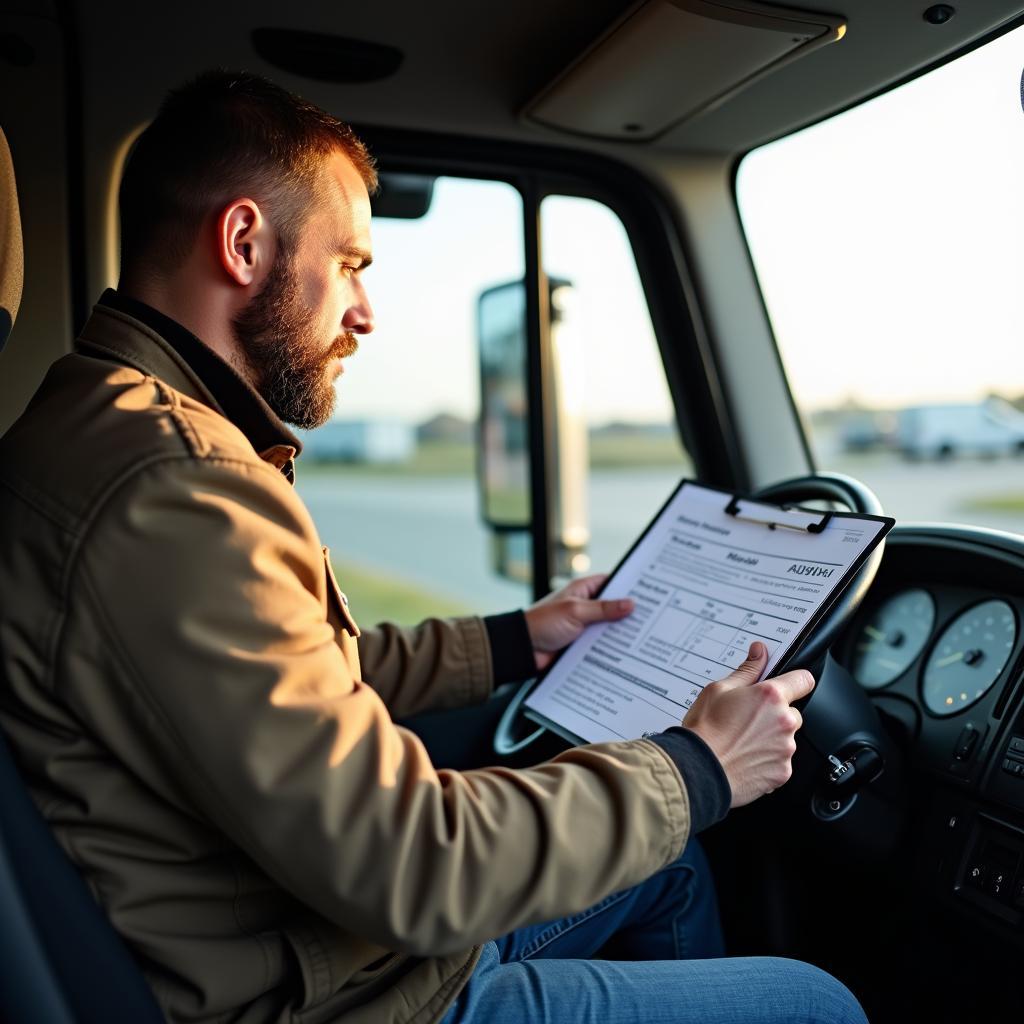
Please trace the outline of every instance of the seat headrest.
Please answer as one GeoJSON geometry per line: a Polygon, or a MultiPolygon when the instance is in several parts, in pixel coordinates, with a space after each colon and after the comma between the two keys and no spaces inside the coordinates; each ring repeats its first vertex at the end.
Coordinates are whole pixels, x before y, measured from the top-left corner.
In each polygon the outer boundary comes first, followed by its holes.
{"type": "Polygon", "coordinates": [[[24,274],[24,262],[21,224],[13,164],[7,141],[2,129],[0,129],[0,352],[5,347],[22,297],[24,274]]]}

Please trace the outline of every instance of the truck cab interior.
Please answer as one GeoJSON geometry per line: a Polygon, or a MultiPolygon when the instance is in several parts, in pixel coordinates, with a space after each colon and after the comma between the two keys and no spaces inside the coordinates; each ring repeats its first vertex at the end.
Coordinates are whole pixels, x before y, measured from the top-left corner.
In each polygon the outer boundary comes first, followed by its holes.
{"type": "MultiPolygon", "coordinates": [[[[0,190],[0,341],[14,323],[0,356],[0,433],[18,417],[51,363],[68,351],[94,300],[118,278],[117,182],[130,146],[170,88],[212,67],[240,68],[267,76],[351,123],[373,152],[382,178],[374,209],[375,264],[366,279],[379,321],[340,381],[337,418],[310,436],[296,479],[361,620],[519,607],[570,575],[612,568],[681,477],[785,502],[824,502],[897,517],[881,558],[870,564],[805,654],[822,680],[809,705],[790,784],[706,832],[730,953],[793,956],[831,971],[858,996],[872,1022],[1019,1020],[1024,1012],[1024,493],[1016,418],[1024,404],[1022,233],[1024,6],[1017,0],[927,5],[926,0],[779,3],[750,0],[533,0],[504,4],[381,2],[142,6],[118,0],[11,0],[0,9],[0,126],[9,145],[14,178],[0,190]],[[875,758],[846,789],[829,788],[830,754],[855,764],[866,748],[875,758]],[[958,451],[957,424],[976,423],[998,400],[1000,424],[958,451]],[[929,443],[908,440],[906,422],[930,423],[929,443]]],[[[0,1019],[15,1021],[145,1020],[153,1011],[135,968],[33,811],[13,759],[0,764],[0,945],[4,959],[0,1019]]],[[[475,763],[531,763],[563,742],[520,720],[512,688],[472,719],[434,715],[418,724],[439,750],[455,736],[475,763]]]]}

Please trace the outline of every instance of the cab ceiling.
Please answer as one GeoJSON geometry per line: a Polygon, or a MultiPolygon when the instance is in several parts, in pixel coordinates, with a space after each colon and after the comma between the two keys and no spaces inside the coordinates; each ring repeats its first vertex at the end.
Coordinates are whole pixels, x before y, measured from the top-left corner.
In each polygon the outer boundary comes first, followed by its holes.
{"type": "MultiPolygon", "coordinates": [[[[85,90],[85,129],[108,137],[147,121],[167,88],[210,66],[242,67],[264,73],[357,124],[493,137],[524,142],[587,146],[587,141],[527,122],[521,114],[529,102],[637,4],[615,0],[522,0],[510,3],[451,0],[427,3],[404,0],[291,0],[251,0],[245,4],[187,0],[161,5],[113,0],[74,0],[72,6],[85,90]],[[251,29],[268,26],[331,33],[397,47],[405,55],[399,70],[389,78],[372,83],[333,85],[282,72],[257,57],[250,40],[251,29]]],[[[785,4],[846,17],[846,37],[766,76],[719,107],[681,124],[644,146],[674,152],[735,154],[837,111],[958,50],[1024,13],[1022,0],[960,0],[952,20],[938,27],[923,20],[927,0],[850,0],[826,4],[811,2],[785,4]]],[[[13,6],[38,11],[40,4],[14,1],[13,6]]],[[[611,148],[626,150],[641,143],[618,143],[611,148]]]]}

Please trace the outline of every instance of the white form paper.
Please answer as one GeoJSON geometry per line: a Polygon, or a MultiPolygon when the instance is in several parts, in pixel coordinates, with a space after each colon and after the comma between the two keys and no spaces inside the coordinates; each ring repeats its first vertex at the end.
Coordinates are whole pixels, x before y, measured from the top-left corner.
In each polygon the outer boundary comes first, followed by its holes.
{"type": "Polygon", "coordinates": [[[634,738],[679,724],[706,683],[723,678],[746,659],[752,641],[761,640],[769,650],[766,677],[779,665],[809,622],[848,575],[848,571],[890,526],[892,520],[831,516],[821,532],[767,527],[765,519],[802,526],[821,521],[823,514],[781,510],[741,499],[738,516],[727,513],[730,495],[688,483],[680,489],[607,584],[602,598],[632,597],[637,607],[629,619],[589,627],[555,664],[525,702],[525,708],[572,735],[589,742],[634,738]]]}

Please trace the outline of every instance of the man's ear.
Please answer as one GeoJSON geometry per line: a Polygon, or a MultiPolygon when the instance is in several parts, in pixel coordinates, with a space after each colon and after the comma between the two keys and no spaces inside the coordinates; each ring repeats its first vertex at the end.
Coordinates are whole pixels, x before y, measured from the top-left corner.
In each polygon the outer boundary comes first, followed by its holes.
{"type": "Polygon", "coordinates": [[[260,282],[272,263],[273,255],[273,233],[258,204],[250,198],[240,198],[232,202],[222,210],[216,225],[216,241],[218,261],[231,280],[244,287],[260,282]]]}

